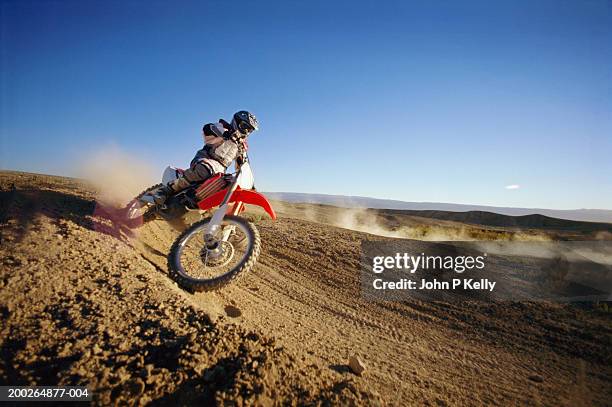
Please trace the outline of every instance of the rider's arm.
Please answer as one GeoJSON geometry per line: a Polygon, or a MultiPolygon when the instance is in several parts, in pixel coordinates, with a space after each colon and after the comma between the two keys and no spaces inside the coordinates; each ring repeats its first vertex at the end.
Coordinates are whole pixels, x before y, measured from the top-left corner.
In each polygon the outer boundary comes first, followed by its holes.
{"type": "Polygon", "coordinates": [[[246,162],[246,158],[245,154],[239,154],[236,159],[236,169],[238,169],[246,162]]]}
{"type": "Polygon", "coordinates": [[[220,123],[209,123],[203,126],[203,136],[205,145],[209,145],[216,146],[224,141],[224,134],[226,130],[220,123]]]}
{"type": "Polygon", "coordinates": [[[247,153],[248,145],[247,140],[243,138],[243,139],[240,140],[239,152],[236,159],[236,169],[238,169],[248,160],[247,153]]]}

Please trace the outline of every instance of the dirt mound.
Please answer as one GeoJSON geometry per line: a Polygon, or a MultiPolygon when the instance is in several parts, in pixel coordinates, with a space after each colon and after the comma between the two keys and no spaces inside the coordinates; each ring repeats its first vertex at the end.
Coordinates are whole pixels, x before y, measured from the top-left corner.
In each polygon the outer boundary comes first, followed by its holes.
{"type": "Polygon", "coordinates": [[[264,245],[258,266],[241,281],[217,293],[186,294],[167,278],[165,255],[177,232],[163,222],[150,222],[130,239],[119,226],[97,215],[93,191],[73,180],[16,173],[0,173],[3,270],[0,274],[0,381],[4,384],[86,384],[94,391],[96,404],[120,403],[203,404],[213,401],[252,405],[297,404],[417,405],[515,404],[528,405],[606,405],[612,397],[612,334],[610,313],[600,308],[547,303],[515,302],[475,302],[453,303],[424,301],[370,302],[360,296],[359,273],[362,241],[380,237],[285,215],[274,222],[255,217],[264,245]],[[355,356],[368,367],[359,377],[352,373],[346,361],[355,356]]]}
{"type": "Polygon", "coordinates": [[[272,400],[285,404],[294,402],[317,404],[326,399],[338,403],[369,403],[378,400],[362,384],[347,376],[310,362],[300,353],[290,353],[273,337],[261,330],[244,328],[194,303],[193,298],[176,287],[160,268],[146,259],[141,252],[148,253],[146,246],[133,246],[121,230],[107,225],[107,221],[94,216],[96,203],[91,199],[92,194],[75,186],[71,180],[22,174],[3,173],[0,194],[2,231],[0,287],[0,383],[16,385],[85,385],[93,390],[95,404],[135,404],[188,405],[224,402],[267,404],[272,400]]]}

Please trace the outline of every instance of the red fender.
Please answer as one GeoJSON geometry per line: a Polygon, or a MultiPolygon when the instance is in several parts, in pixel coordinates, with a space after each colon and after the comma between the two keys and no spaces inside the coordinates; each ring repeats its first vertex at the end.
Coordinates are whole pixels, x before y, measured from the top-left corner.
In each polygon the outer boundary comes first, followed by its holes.
{"type": "MultiPolygon", "coordinates": [[[[237,189],[232,195],[229,200],[229,203],[234,202],[241,202],[248,204],[256,205],[262,207],[269,215],[272,219],[276,219],[276,215],[272,207],[266,197],[257,192],[250,190],[237,189]]],[[[222,190],[199,202],[198,205],[202,210],[207,210],[214,207],[219,206],[222,202],[228,190],[222,190]]]]}

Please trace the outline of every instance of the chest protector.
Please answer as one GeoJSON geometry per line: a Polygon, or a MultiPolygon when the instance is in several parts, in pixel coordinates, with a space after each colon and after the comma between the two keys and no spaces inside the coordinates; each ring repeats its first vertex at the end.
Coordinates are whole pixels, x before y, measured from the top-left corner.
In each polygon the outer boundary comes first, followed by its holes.
{"type": "Polygon", "coordinates": [[[239,147],[234,141],[230,140],[224,140],[222,143],[216,146],[206,145],[205,149],[207,154],[212,158],[220,162],[224,167],[228,167],[231,163],[237,156],[239,152],[239,147]]]}

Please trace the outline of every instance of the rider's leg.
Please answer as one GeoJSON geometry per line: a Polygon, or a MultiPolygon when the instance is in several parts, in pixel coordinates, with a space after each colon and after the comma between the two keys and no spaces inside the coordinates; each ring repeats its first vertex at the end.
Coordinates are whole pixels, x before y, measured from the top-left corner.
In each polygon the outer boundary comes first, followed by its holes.
{"type": "MultiPolygon", "coordinates": [[[[201,182],[211,177],[212,173],[213,173],[210,168],[207,164],[201,161],[193,162],[189,169],[185,170],[182,175],[177,181],[182,178],[184,178],[190,183],[201,182]]],[[[180,189],[184,189],[184,187],[180,189]]]]}
{"type": "Polygon", "coordinates": [[[194,162],[189,169],[185,170],[178,178],[161,187],[152,194],[154,201],[158,204],[163,204],[168,197],[190,186],[192,183],[201,182],[209,178],[212,174],[212,172],[206,164],[202,162],[194,162]]]}

